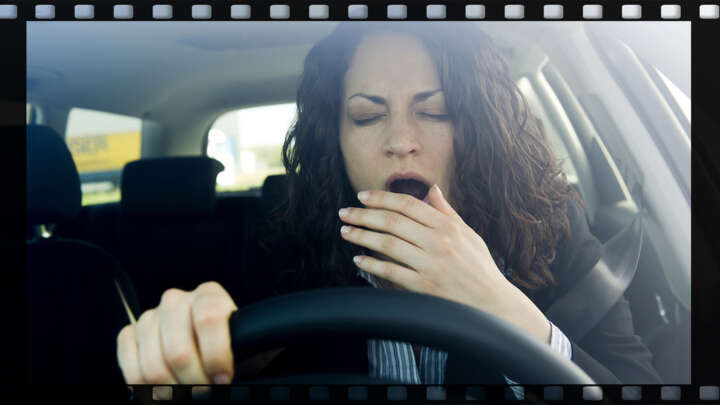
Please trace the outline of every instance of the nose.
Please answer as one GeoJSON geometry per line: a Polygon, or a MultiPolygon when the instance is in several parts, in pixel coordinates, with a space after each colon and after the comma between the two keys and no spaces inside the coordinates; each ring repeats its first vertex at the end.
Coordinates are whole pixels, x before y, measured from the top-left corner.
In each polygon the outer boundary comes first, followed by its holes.
{"type": "Polygon", "coordinates": [[[421,146],[418,140],[418,128],[414,127],[408,120],[398,119],[391,121],[391,125],[387,127],[388,133],[386,138],[386,142],[384,146],[384,152],[387,157],[404,157],[408,155],[416,155],[421,151],[421,146]]]}

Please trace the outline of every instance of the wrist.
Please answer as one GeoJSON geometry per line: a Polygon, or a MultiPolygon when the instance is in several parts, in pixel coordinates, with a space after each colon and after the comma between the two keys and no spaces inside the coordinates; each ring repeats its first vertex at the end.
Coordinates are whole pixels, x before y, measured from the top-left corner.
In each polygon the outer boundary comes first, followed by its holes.
{"type": "Polygon", "coordinates": [[[551,343],[552,331],[551,323],[532,301],[515,286],[510,283],[515,294],[509,294],[514,303],[505,307],[510,310],[506,318],[521,329],[529,333],[537,339],[544,343],[549,345],[551,343]]]}

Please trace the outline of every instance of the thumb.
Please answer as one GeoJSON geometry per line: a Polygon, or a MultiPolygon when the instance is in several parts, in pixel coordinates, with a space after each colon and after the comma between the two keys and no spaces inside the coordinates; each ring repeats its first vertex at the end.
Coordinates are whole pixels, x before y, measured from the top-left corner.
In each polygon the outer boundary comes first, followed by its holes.
{"type": "Polygon", "coordinates": [[[428,195],[428,201],[431,206],[448,215],[457,217],[458,215],[456,212],[445,198],[437,183],[430,188],[428,195]]]}

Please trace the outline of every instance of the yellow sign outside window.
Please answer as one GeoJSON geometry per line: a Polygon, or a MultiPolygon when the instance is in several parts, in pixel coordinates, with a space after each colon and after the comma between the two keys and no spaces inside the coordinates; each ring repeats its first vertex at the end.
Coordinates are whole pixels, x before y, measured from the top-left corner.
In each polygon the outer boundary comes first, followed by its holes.
{"type": "Polygon", "coordinates": [[[127,162],[139,159],[141,155],[141,132],[123,132],[101,135],[79,136],[75,136],[67,138],[67,143],[77,167],[79,173],[88,173],[121,170],[127,162]]]}

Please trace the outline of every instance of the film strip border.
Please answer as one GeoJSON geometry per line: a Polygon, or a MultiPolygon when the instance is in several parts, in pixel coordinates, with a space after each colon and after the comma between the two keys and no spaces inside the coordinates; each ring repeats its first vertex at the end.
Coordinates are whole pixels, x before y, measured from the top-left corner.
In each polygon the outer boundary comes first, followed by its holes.
{"type": "MultiPolygon", "coordinates": [[[[711,23],[720,20],[720,2],[671,0],[666,5],[659,2],[550,0],[514,1],[479,0],[462,2],[456,1],[387,1],[357,0],[337,2],[275,0],[271,1],[181,1],[177,0],[104,2],[96,1],[55,2],[48,0],[17,2],[0,0],[0,20],[42,21],[49,20],[160,21],[173,20],[194,21],[289,20],[293,21],[338,20],[482,20],[505,21],[521,20],[574,21],[612,20],[669,21],[698,21],[711,23]]],[[[645,386],[638,385],[588,386],[430,386],[403,385],[383,386],[281,386],[251,385],[213,386],[208,393],[208,387],[192,386],[145,386],[133,386],[133,398],[141,403],[169,398],[183,400],[201,397],[224,401],[264,401],[286,400],[297,401],[314,400],[375,402],[431,402],[446,401],[476,403],[511,402],[521,400],[542,400],[547,402],[624,403],[691,402],[720,403],[720,388],[716,385],[693,386],[689,385],[645,386]]]]}
{"type": "Polygon", "coordinates": [[[132,387],[134,393],[131,402],[141,403],[199,399],[239,402],[246,401],[345,401],[373,403],[382,402],[430,402],[434,403],[446,401],[469,403],[488,403],[524,401],[550,403],[631,403],[635,404],[676,403],[719,403],[720,399],[718,386],[669,385],[665,386],[652,385],[644,386],[637,385],[627,386],[614,385],[606,386],[545,386],[539,385],[517,386],[499,385],[475,386],[456,385],[440,386],[412,385],[329,386],[313,385],[255,385],[195,386],[185,385],[167,386],[137,385],[132,387]]]}
{"type": "Polygon", "coordinates": [[[137,1],[118,0],[117,3],[101,1],[54,2],[49,0],[18,2],[0,0],[0,19],[45,20],[289,20],[297,21],[318,20],[553,20],[643,20],[651,21],[668,20],[718,21],[720,17],[720,2],[702,1],[669,0],[667,4],[659,2],[625,1],[528,0],[516,1],[477,0],[463,1],[415,1],[389,0],[384,1],[356,0],[337,2],[276,0],[248,1],[171,0],[137,1]]]}

